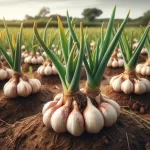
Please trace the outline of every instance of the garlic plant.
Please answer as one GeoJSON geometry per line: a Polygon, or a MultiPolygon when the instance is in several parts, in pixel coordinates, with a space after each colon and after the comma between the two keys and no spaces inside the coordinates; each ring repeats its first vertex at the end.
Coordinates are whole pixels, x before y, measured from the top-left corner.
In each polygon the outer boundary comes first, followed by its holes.
{"type": "Polygon", "coordinates": [[[32,44],[32,51],[26,58],[25,56],[24,62],[28,64],[34,64],[32,65],[41,64],[44,62],[44,58],[39,54],[41,53],[36,54],[36,50],[37,46],[35,42],[35,36],[33,33],[32,44]]]}
{"type": "MultiPolygon", "coordinates": [[[[137,48],[133,51],[132,46],[132,37],[131,35],[131,40],[130,44],[129,42],[126,38],[126,36],[122,36],[122,38],[120,38],[119,42],[121,49],[125,66],[125,71],[121,74],[113,77],[110,81],[110,86],[117,92],[121,92],[121,91],[125,93],[126,94],[134,93],[137,94],[142,94],[146,92],[150,92],[150,84],[149,80],[148,80],[144,78],[139,78],[135,71],[135,69],[138,59],[140,52],[146,40],[146,38],[148,34],[149,30],[149,26],[148,26],[143,33],[143,34],[140,40],[137,48]]],[[[136,70],[136,71],[138,70],[139,72],[139,66],[136,70]]],[[[133,36],[133,31],[132,34],[133,36]]]]}
{"type": "Polygon", "coordinates": [[[119,54],[121,54],[118,50],[118,48],[116,49],[115,50],[110,58],[108,62],[107,67],[118,68],[119,67],[123,67],[124,65],[122,57],[121,59],[122,55],[119,54]],[[118,56],[119,56],[119,57],[118,58],[118,56]]]}
{"type": "Polygon", "coordinates": [[[4,56],[8,63],[10,67],[13,71],[12,78],[5,84],[3,89],[6,96],[10,98],[14,98],[18,96],[26,97],[30,95],[32,93],[36,93],[40,90],[41,86],[41,84],[39,80],[35,79],[28,79],[28,77],[24,75],[21,71],[21,51],[22,33],[23,25],[22,23],[20,31],[17,35],[16,42],[11,39],[8,31],[7,26],[4,19],[4,25],[6,30],[8,43],[11,50],[11,56],[9,56],[6,52],[5,48],[2,48],[4,47],[0,45],[0,50],[4,56]]]}
{"type": "MultiPolygon", "coordinates": [[[[111,46],[107,47],[109,43],[110,39],[111,32],[113,27],[114,17],[116,8],[115,6],[109,24],[108,30],[104,39],[105,46],[102,50],[100,55],[100,50],[97,48],[95,57],[98,58],[93,61],[89,59],[89,63],[88,65],[85,55],[84,57],[85,49],[88,47],[88,53],[90,53],[89,47],[87,44],[87,34],[83,35],[82,22],[80,25],[80,42],[79,42],[75,33],[68,13],[67,14],[68,24],[70,33],[69,40],[65,34],[62,24],[58,16],[58,23],[59,27],[62,50],[64,58],[65,66],[59,61],[54,53],[47,47],[45,43],[39,35],[37,28],[37,23],[34,24],[34,31],[36,36],[38,40],[41,45],[56,67],[62,83],[63,88],[63,92],[55,96],[54,100],[47,103],[45,105],[43,108],[43,122],[48,128],[52,128],[56,132],[63,132],[67,131],[71,134],[75,136],[80,136],[85,130],[90,133],[97,133],[105,126],[112,126],[116,121],[120,113],[120,109],[119,105],[115,102],[106,98],[106,97],[101,94],[99,89],[100,85],[106,65],[115,47],[127,20],[129,13],[127,16],[110,45],[111,46]],[[84,64],[86,68],[88,80],[86,86],[84,94],[79,90],[79,86],[82,66],[82,60],[84,60],[84,64]],[[92,64],[93,64],[93,68],[90,68],[92,64]],[[93,96],[91,99],[91,95],[93,96]],[[103,57],[103,59],[100,58],[103,57]]],[[[89,55],[91,59],[91,54],[89,54],[89,55]]]]}
{"type": "MultiPolygon", "coordinates": [[[[145,43],[145,49],[146,49],[148,54],[148,58],[146,62],[141,64],[138,64],[136,67],[136,71],[137,73],[142,75],[145,76],[150,76],[150,38],[148,34],[147,39],[145,43]]],[[[144,33],[143,29],[142,30],[144,33]]]]}

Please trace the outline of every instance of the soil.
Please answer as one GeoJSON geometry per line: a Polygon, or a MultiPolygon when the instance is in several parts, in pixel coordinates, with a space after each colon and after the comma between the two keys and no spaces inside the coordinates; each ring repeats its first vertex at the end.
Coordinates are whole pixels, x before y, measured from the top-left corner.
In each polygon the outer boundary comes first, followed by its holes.
{"type": "Polygon", "coordinates": [[[14,99],[10,99],[8,98],[3,94],[1,94],[0,99],[0,119],[1,119],[9,123],[14,123],[19,120],[23,118],[31,116],[36,114],[42,110],[44,104],[49,101],[53,99],[53,94],[50,90],[46,88],[42,88],[38,93],[34,94],[33,94],[28,97],[22,98],[24,97],[19,97],[14,99]]]}
{"type": "Polygon", "coordinates": [[[46,128],[42,122],[42,114],[40,113],[31,117],[27,118],[15,123],[16,124],[11,125],[7,123],[0,121],[0,125],[1,129],[0,134],[0,144],[2,150],[28,150],[26,149],[35,150],[72,150],[95,150],[99,149],[104,150],[129,150],[127,149],[136,150],[143,150],[148,149],[149,144],[150,140],[150,134],[149,129],[145,127],[147,124],[138,118],[129,115],[123,112],[116,123],[116,124],[111,127],[104,128],[97,134],[90,134],[85,132],[82,136],[78,137],[74,137],[67,132],[63,133],[56,133],[52,130],[46,128]],[[137,123],[137,119],[138,120],[142,121],[137,123]]]}
{"type": "MultiPolygon", "coordinates": [[[[117,93],[112,90],[109,85],[109,81],[113,74],[110,76],[105,72],[105,78],[102,82],[102,86],[101,87],[102,93],[115,100],[125,108],[127,107],[127,111],[123,109],[121,114],[116,124],[111,127],[107,128],[103,128],[98,134],[90,134],[85,132],[82,136],[78,137],[74,137],[67,132],[58,134],[52,130],[48,129],[43,125],[42,120],[42,116],[41,112],[44,104],[49,101],[53,100],[53,96],[58,93],[62,92],[62,87],[58,75],[54,76],[46,77],[42,77],[38,76],[36,72],[31,74],[32,73],[26,73],[27,76],[32,78],[33,77],[40,79],[42,83],[42,88],[40,92],[32,95],[26,98],[9,99],[3,94],[2,87],[5,82],[1,83],[0,90],[0,150],[48,150],[96,150],[100,149],[105,150],[144,150],[150,150],[150,127],[149,102],[150,95],[145,94],[141,96],[130,95],[128,96],[122,93],[117,93]],[[145,115],[136,115],[130,110],[129,105],[130,100],[136,102],[142,103],[145,109],[145,115]]],[[[84,87],[85,83],[85,77],[81,81],[80,88],[84,87]]],[[[115,72],[119,74],[119,70],[115,72]]]]}

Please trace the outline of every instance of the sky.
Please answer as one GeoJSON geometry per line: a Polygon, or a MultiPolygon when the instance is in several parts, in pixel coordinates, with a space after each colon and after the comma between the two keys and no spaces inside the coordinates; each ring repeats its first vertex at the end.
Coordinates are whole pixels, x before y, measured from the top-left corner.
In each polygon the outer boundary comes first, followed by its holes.
{"type": "Polygon", "coordinates": [[[66,15],[66,10],[68,9],[70,16],[75,17],[82,17],[81,12],[86,8],[96,8],[101,9],[104,13],[99,17],[104,18],[109,18],[111,14],[114,4],[116,4],[117,5],[116,18],[124,18],[129,9],[131,9],[130,18],[132,18],[133,19],[143,15],[143,13],[150,9],[150,0],[0,0],[0,18],[1,20],[3,16],[8,20],[16,19],[17,20],[23,20],[26,14],[30,15],[31,16],[35,16],[43,6],[49,7],[50,8],[50,12],[51,14],[55,14],[66,15]]]}

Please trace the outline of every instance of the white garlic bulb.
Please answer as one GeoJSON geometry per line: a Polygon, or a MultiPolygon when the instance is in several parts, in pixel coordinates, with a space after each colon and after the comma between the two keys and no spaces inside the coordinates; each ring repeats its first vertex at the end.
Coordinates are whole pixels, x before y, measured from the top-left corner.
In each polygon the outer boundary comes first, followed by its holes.
{"type": "Polygon", "coordinates": [[[20,80],[20,81],[17,86],[17,92],[19,96],[26,97],[30,95],[32,91],[32,89],[29,83],[21,79],[20,80]]]}
{"type": "Polygon", "coordinates": [[[145,84],[141,81],[134,79],[134,93],[137,94],[142,94],[146,92],[147,91],[146,88],[145,84]]]}
{"type": "Polygon", "coordinates": [[[116,59],[114,59],[112,63],[112,67],[116,68],[116,67],[120,66],[119,65],[116,59]]]}
{"type": "Polygon", "coordinates": [[[36,93],[40,90],[41,86],[41,82],[37,79],[29,79],[29,81],[28,81],[30,85],[32,88],[32,93],[36,93]]]}
{"type": "Polygon", "coordinates": [[[67,119],[69,114],[70,104],[71,104],[70,101],[67,101],[66,104],[59,108],[52,114],[51,121],[51,125],[54,131],[58,133],[60,132],[64,132],[66,131],[66,127],[67,119]]]}
{"type": "Polygon", "coordinates": [[[129,80],[131,79],[128,79],[124,81],[121,86],[121,90],[126,94],[129,94],[133,92],[133,83],[129,80]]]}
{"type": "Polygon", "coordinates": [[[116,122],[117,118],[117,113],[114,107],[111,105],[107,103],[104,102],[99,105],[99,109],[101,112],[104,118],[104,125],[107,126],[111,126],[116,122]]]}
{"type": "Polygon", "coordinates": [[[6,71],[4,69],[0,69],[0,80],[3,80],[7,79],[8,75],[6,71]]]}
{"type": "Polygon", "coordinates": [[[136,67],[136,72],[140,74],[141,72],[141,70],[143,66],[142,64],[138,64],[136,67]]]}
{"type": "Polygon", "coordinates": [[[44,75],[50,75],[54,72],[52,72],[52,67],[48,65],[48,66],[45,67],[44,71],[44,75]]]}
{"type": "Polygon", "coordinates": [[[69,115],[67,121],[67,131],[73,135],[76,136],[80,136],[84,131],[84,119],[80,111],[79,110],[78,106],[75,100],[73,103],[73,107],[74,107],[72,111],[69,115]]]}
{"type": "Polygon", "coordinates": [[[8,97],[10,98],[14,98],[18,96],[17,91],[17,86],[15,82],[13,81],[9,81],[11,82],[7,82],[4,87],[3,90],[4,90],[4,94],[8,97]]]}
{"type": "Polygon", "coordinates": [[[92,133],[97,133],[103,128],[104,124],[104,119],[100,111],[92,104],[90,99],[87,97],[87,106],[83,113],[84,115],[85,125],[85,129],[86,127],[87,132],[92,133]]]}
{"type": "Polygon", "coordinates": [[[116,79],[111,83],[112,87],[116,92],[120,92],[121,90],[121,85],[123,81],[122,78],[122,76],[121,76],[116,79]]]}

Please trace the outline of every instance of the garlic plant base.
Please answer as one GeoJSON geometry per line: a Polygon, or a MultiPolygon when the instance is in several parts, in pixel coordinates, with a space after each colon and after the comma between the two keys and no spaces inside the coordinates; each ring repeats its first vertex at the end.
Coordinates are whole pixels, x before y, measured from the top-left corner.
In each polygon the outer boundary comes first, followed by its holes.
{"type": "Polygon", "coordinates": [[[24,76],[21,74],[15,73],[11,79],[5,84],[3,90],[5,95],[9,98],[15,98],[19,96],[24,97],[26,97],[33,93],[37,93],[40,89],[41,88],[41,84],[39,80],[37,79],[29,79],[25,76],[24,76]]]}
{"type": "Polygon", "coordinates": [[[99,95],[94,99],[87,98],[86,95],[82,93],[78,94],[78,92],[75,96],[71,97],[65,96],[61,93],[57,95],[56,95],[53,101],[51,101],[45,104],[42,111],[43,115],[43,121],[44,125],[48,128],[52,128],[55,132],[59,132],[58,133],[67,131],[74,136],[78,136],[82,135],[83,132],[86,131],[89,133],[98,133],[105,126],[111,126],[115,123],[117,119],[120,114],[120,106],[115,102],[99,95]],[[83,108],[85,109],[80,109],[83,108]]]}
{"type": "Polygon", "coordinates": [[[124,92],[126,94],[132,94],[130,93],[139,94],[137,95],[143,94],[149,92],[150,92],[150,84],[149,80],[146,80],[148,79],[138,77],[134,72],[134,74],[122,73],[122,74],[112,77],[110,81],[110,85],[114,91],[119,92],[124,92]]]}

